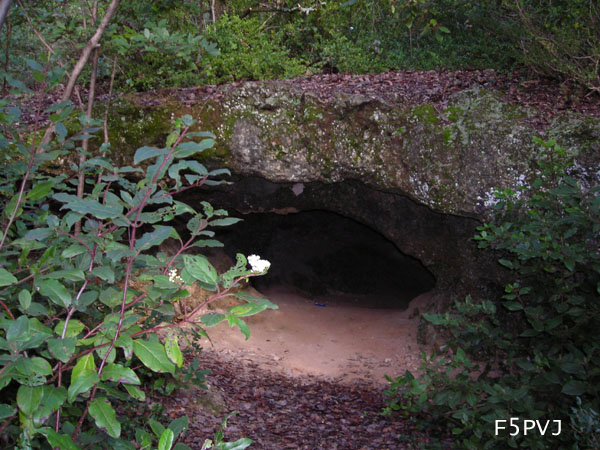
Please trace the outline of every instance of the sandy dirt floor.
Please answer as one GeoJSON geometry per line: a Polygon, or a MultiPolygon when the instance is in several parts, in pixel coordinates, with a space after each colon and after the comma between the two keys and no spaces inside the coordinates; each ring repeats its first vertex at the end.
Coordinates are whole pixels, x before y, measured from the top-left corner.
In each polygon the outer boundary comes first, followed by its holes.
{"type": "Polygon", "coordinates": [[[428,301],[428,294],[424,294],[413,300],[407,310],[375,309],[354,306],[347,298],[330,298],[309,299],[282,287],[271,289],[263,294],[279,306],[279,310],[269,310],[247,319],[252,336],[246,341],[238,328],[232,329],[224,322],[207,330],[212,340],[215,350],[232,358],[259,364],[260,368],[278,372],[288,376],[301,377],[307,375],[320,377],[339,382],[353,382],[360,381],[375,384],[385,384],[384,375],[397,376],[407,370],[415,371],[421,364],[421,351],[428,350],[417,343],[418,312],[428,301]]]}

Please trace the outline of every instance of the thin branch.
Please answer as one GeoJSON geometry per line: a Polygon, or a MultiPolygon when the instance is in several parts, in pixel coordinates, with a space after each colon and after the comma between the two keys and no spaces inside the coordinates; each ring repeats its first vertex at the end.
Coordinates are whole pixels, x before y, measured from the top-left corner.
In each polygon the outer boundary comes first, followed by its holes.
{"type": "MultiPolygon", "coordinates": [[[[38,30],[21,2],[21,0],[16,0],[30,26],[37,38],[48,51],[52,56],[56,55],[56,52],[54,50],[47,42],[38,30]]],[[[84,109],[83,102],[78,88],[76,88],[75,92],[80,108],[83,112],[84,109]]],[[[56,62],[61,68],[65,68],[65,64],[58,60],[56,62]]],[[[71,76],[68,70],[65,69],[65,73],[70,77],[71,76]]]]}
{"type": "Polygon", "coordinates": [[[15,318],[11,311],[10,310],[5,303],[1,300],[0,299],[0,304],[5,310],[8,314],[10,316],[11,320],[15,320],[15,318]]]}
{"type": "Polygon", "coordinates": [[[104,143],[109,143],[108,126],[108,118],[114,82],[116,72],[117,64],[117,57],[115,56],[113,63],[113,67],[111,75],[109,86],[108,98],[107,98],[103,124],[104,136],[104,143]]]}
{"type": "MultiPolygon", "coordinates": [[[[83,69],[89,60],[93,50],[99,47],[101,39],[110,21],[114,15],[121,0],[112,0],[101,22],[93,36],[90,39],[83,50],[79,60],[76,64],[66,86],[60,101],[68,100],[71,96],[77,80],[83,69]]],[[[46,145],[51,141],[55,133],[55,125],[51,124],[47,129],[38,147],[37,153],[41,153],[46,145]]]]}

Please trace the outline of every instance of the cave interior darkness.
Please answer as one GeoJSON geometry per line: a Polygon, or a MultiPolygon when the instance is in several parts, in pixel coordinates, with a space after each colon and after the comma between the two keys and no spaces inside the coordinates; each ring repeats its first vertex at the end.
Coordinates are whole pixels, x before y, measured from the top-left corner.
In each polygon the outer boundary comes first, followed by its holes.
{"type": "Polygon", "coordinates": [[[324,302],[370,308],[406,309],[413,298],[432,289],[435,284],[435,278],[418,260],[402,253],[393,243],[374,230],[354,220],[322,209],[285,214],[265,213],[231,214],[244,219],[237,224],[218,230],[216,238],[223,242],[225,251],[234,261],[236,253],[257,254],[271,262],[271,267],[267,274],[252,280],[254,287],[265,294],[272,288],[281,287],[293,290],[316,302],[324,302]]]}

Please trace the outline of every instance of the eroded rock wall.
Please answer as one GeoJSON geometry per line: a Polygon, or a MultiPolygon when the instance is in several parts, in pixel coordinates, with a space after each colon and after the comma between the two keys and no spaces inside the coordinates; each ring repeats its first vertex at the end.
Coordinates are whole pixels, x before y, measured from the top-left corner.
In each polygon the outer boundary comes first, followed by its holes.
{"type": "Polygon", "coordinates": [[[172,117],[189,113],[199,120],[199,129],[215,133],[217,146],[200,157],[207,165],[227,167],[240,177],[240,183],[255,183],[247,186],[248,198],[238,192],[236,200],[230,200],[231,207],[243,212],[257,210],[285,212],[286,208],[329,210],[352,218],[377,230],[397,245],[400,250],[419,259],[436,277],[441,287],[466,292],[476,285],[484,288],[495,279],[492,258],[476,249],[471,239],[478,223],[486,218],[494,199],[493,188],[526,186],[537,177],[543,148],[532,140],[535,135],[554,139],[575,158],[574,176],[587,186],[597,185],[600,177],[600,119],[569,113],[556,116],[551,125],[542,130],[534,127],[536,110],[507,103],[500,92],[470,89],[455,93],[442,104],[412,104],[398,100],[392,103],[356,94],[340,94],[322,102],[316,94],[300,90],[288,82],[242,83],[212,97],[177,95],[168,92],[139,95],[115,104],[113,124],[108,128],[121,136],[113,145],[125,164],[129,164],[134,150],[141,145],[163,145],[172,117]]]}
{"type": "Polygon", "coordinates": [[[575,175],[588,185],[597,184],[600,177],[600,119],[567,113],[558,116],[546,130],[537,130],[529,120],[537,113],[533,109],[506,103],[499,92],[471,89],[453,94],[444,105],[389,103],[360,95],[340,94],[326,102],[320,101],[316,94],[303,92],[284,82],[243,83],[219,97],[181,101],[167,95],[154,98],[150,107],[145,96],[129,99],[140,106],[123,103],[114,125],[118,134],[130,133],[134,139],[120,138],[138,144],[161,144],[172,116],[188,113],[200,119],[199,128],[216,133],[218,146],[209,154],[216,158],[215,164],[227,166],[237,174],[259,176],[274,182],[336,182],[349,179],[359,180],[378,189],[393,189],[439,212],[477,217],[483,216],[493,201],[493,189],[529,185],[536,177],[543,148],[531,139],[540,135],[554,139],[576,157],[575,175]]]}

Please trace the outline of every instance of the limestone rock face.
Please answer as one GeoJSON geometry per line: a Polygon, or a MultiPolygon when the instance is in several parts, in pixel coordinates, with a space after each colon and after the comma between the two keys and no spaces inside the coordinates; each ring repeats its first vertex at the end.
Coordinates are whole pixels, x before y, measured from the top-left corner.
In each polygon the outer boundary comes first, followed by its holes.
{"type": "MultiPolygon", "coordinates": [[[[202,154],[201,159],[207,165],[230,168],[243,187],[234,192],[221,192],[223,205],[242,213],[269,211],[283,213],[311,209],[323,209],[350,217],[379,231],[404,252],[419,259],[435,276],[439,286],[450,290],[459,285],[461,292],[488,285],[498,279],[493,273],[495,260],[477,250],[471,238],[477,225],[486,218],[494,202],[493,189],[514,188],[532,183],[537,176],[544,148],[533,141],[534,135],[555,140],[576,159],[572,175],[586,186],[597,185],[600,177],[600,120],[570,113],[559,116],[542,133],[531,124],[537,111],[505,102],[500,92],[471,89],[456,93],[440,105],[397,103],[391,104],[361,95],[341,94],[322,102],[315,94],[301,91],[288,82],[261,82],[236,85],[213,97],[189,100],[172,93],[147,99],[147,94],[124,100],[113,109],[117,131],[123,135],[124,143],[114,140],[116,151],[128,165],[134,150],[143,145],[163,145],[172,116],[191,113],[199,122],[198,129],[216,133],[216,147],[202,154]]],[[[186,193],[186,201],[205,200],[208,192],[186,193]]]]}
{"type": "MultiPolygon", "coordinates": [[[[295,91],[288,84],[274,83],[248,84],[230,92],[219,105],[209,105],[203,115],[208,123],[218,121],[217,138],[223,147],[226,165],[237,174],[260,176],[275,182],[336,182],[350,179],[359,180],[375,188],[400,192],[418,202],[440,212],[479,217],[493,204],[493,188],[515,187],[531,183],[536,177],[543,147],[534,143],[532,137],[541,135],[527,121],[536,111],[502,102],[501,93],[479,90],[469,90],[453,95],[444,109],[428,105],[388,104],[359,95],[340,94],[332,101],[323,104],[314,95],[295,91]]],[[[597,184],[600,174],[600,120],[569,115],[557,118],[546,132],[546,138],[553,138],[576,158],[577,176],[587,184],[597,184]]]]}
{"type": "Polygon", "coordinates": [[[574,176],[587,185],[597,185],[600,178],[600,119],[568,113],[557,117],[545,131],[537,131],[528,121],[537,111],[505,102],[500,92],[471,89],[453,94],[444,105],[387,103],[360,95],[339,93],[333,100],[323,102],[314,94],[300,91],[288,82],[246,82],[228,89],[222,97],[186,102],[168,94],[154,98],[148,107],[147,95],[131,98],[133,104],[124,102],[117,108],[113,125],[121,136],[121,153],[128,154],[141,145],[164,145],[164,138],[171,117],[188,113],[199,119],[199,129],[216,133],[217,147],[210,153],[215,165],[226,166],[239,175],[259,176],[274,182],[338,182],[344,180],[358,180],[377,189],[395,191],[439,212],[482,218],[493,202],[493,189],[526,186],[536,178],[543,148],[531,139],[536,136],[555,140],[575,157],[574,176]]]}

